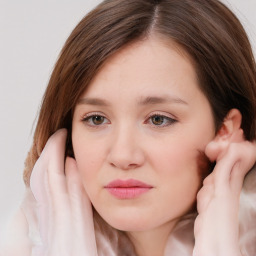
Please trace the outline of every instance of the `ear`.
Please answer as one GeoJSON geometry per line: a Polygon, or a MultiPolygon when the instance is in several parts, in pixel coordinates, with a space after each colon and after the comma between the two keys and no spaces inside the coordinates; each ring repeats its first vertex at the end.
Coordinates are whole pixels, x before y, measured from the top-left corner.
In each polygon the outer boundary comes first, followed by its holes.
{"type": "Polygon", "coordinates": [[[205,152],[206,155],[212,162],[217,160],[221,158],[222,156],[226,151],[231,142],[238,142],[242,140],[243,140],[243,130],[240,128],[242,120],[242,116],[239,110],[235,109],[233,109],[229,111],[215,137],[206,147],[205,152]]]}
{"type": "Polygon", "coordinates": [[[240,129],[242,120],[242,116],[239,110],[237,109],[231,109],[228,113],[223,122],[222,125],[218,131],[216,135],[215,140],[219,140],[230,141],[234,134],[236,134],[240,129]]]}

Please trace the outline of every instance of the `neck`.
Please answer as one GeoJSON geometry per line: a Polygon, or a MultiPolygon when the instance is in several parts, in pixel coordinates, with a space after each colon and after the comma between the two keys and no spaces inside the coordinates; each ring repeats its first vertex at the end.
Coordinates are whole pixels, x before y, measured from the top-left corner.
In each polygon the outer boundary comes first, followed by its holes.
{"type": "Polygon", "coordinates": [[[128,237],[129,237],[133,244],[135,248],[136,254],[139,256],[163,256],[169,235],[170,235],[176,223],[177,222],[170,222],[172,223],[164,224],[164,225],[148,231],[143,231],[127,232],[128,237]]]}

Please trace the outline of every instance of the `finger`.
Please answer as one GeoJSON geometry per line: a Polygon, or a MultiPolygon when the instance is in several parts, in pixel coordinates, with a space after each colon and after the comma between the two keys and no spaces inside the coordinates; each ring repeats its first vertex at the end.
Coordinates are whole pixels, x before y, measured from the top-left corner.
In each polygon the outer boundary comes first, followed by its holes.
{"type": "Polygon", "coordinates": [[[213,140],[215,141],[212,141],[206,146],[205,153],[207,157],[208,157],[211,162],[217,161],[222,155],[226,150],[228,146],[228,142],[223,140],[217,140],[219,141],[213,140]]]}
{"type": "Polygon", "coordinates": [[[214,183],[214,174],[212,173],[208,175],[203,181],[203,186],[208,185],[213,185],[214,183]]]}
{"type": "Polygon", "coordinates": [[[67,132],[65,129],[61,129],[51,136],[49,140],[48,153],[49,151],[49,161],[47,170],[51,202],[52,212],[51,210],[52,218],[52,224],[50,237],[51,243],[51,253],[54,254],[55,250],[61,253],[67,253],[64,249],[66,245],[70,242],[68,239],[68,235],[71,229],[70,224],[70,205],[67,188],[66,179],[64,172],[64,167],[65,149],[67,132]]]}
{"type": "Polygon", "coordinates": [[[215,182],[219,185],[223,185],[228,182],[228,184],[237,183],[235,184],[240,184],[241,188],[243,181],[246,174],[252,167],[255,162],[256,155],[255,144],[247,141],[244,141],[239,143],[231,143],[224,157],[219,161],[218,161],[214,170],[215,174],[215,182]]]}
{"type": "Polygon", "coordinates": [[[248,141],[247,141],[239,145],[239,152],[240,150],[239,159],[236,164],[235,164],[231,173],[231,184],[232,188],[234,191],[239,190],[241,190],[245,176],[250,171],[254,165],[256,160],[256,144],[248,141]]]}
{"type": "Polygon", "coordinates": [[[231,178],[231,173],[235,164],[236,164],[238,160],[236,156],[236,154],[233,149],[230,148],[229,150],[223,158],[217,162],[213,171],[214,177],[215,191],[222,193],[224,188],[229,190],[231,178]]]}
{"type": "Polygon", "coordinates": [[[45,148],[41,154],[41,155],[37,161],[33,169],[30,180],[30,184],[31,190],[36,200],[37,204],[37,210],[36,208],[37,213],[39,228],[40,233],[42,241],[42,242],[47,248],[48,242],[49,244],[48,235],[48,231],[51,225],[50,224],[50,208],[49,191],[49,187],[47,173],[48,163],[49,159],[48,152],[45,146],[45,148]]]}
{"type": "Polygon", "coordinates": [[[238,143],[244,141],[244,134],[242,129],[238,129],[238,130],[234,132],[231,136],[225,137],[217,137],[206,146],[205,153],[206,155],[212,162],[220,160],[225,154],[227,151],[231,143],[238,143]]]}
{"type": "Polygon", "coordinates": [[[202,223],[203,219],[202,220],[202,215],[198,215],[195,220],[194,223],[194,235],[196,239],[196,242],[199,237],[201,232],[200,232],[202,227],[202,223]]]}
{"type": "Polygon", "coordinates": [[[207,209],[209,203],[213,197],[214,195],[214,186],[212,185],[204,185],[199,191],[197,195],[197,210],[199,214],[207,209]]]}
{"type": "Polygon", "coordinates": [[[94,231],[93,216],[91,203],[84,189],[77,167],[75,159],[68,157],[66,159],[65,170],[67,178],[68,189],[70,200],[72,212],[72,226],[74,230],[74,234],[76,237],[73,253],[78,253],[83,251],[89,255],[97,255],[96,243],[94,231]]]}

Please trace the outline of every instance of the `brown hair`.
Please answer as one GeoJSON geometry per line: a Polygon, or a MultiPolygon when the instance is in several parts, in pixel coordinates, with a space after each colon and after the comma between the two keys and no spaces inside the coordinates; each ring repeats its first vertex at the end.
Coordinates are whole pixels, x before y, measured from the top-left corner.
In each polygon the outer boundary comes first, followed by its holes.
{"type": "Polygon", "coordinates": [[[201,88],[207,97],[212,107],[217,130],[230,108],[238,108],[243,116],[242,125],[246,138],[252,141],[255,137],[256,72],[254,58],[248,38],[241,24],[232,12],[218,0],[129,0],[106,0],[83,18],[70,35],[65,44],[51,76],[47,89],[43,98],[40,114],[34,135],[33,145],[27,157],[24,175],[25,184],[29,185],[29,178],[33,167],[48,139],[56,130],[65,127],[69,132],[68,148],[72,148],[70,138],[71,130],[72,112],[80,95],[85,89],[106,60],[123,46],[134,41],[144,38],[153,33],[174,41],[189,53],[195,64],[201,88]]]}
{"type": "MultiPolygon", "coordinates": [[[[71,130],[72,114],[78,99],[107,59],[124,46],[137,40],[145,39],[153,33],[165,39],[174,41],[189,54],[192,59],[196,69],[201,89],[209,100],[213,111],[217,131],[229,110],[233,108],[239,109],[242,115],[242,128],[247,139],[251,140],[255,139],[256,89],[256,71],[255,62],[250,44],[244,29],[236,17],[227,7],[217,0],[105,0],[86,16],[82,20],[73,31],[65,43],[52,74],[46,91],[44,95],[32,146],[25,163],[24,180],[29,187],[29,180],[34,165],[50,136],[60,128],[68,128],[67,154],[72,154],[71,130]]],[[[125,243],[127,254],[122,250],[123,255],[134,255],[133,248],[125,243]]],[[[100,219],[96,224],[96,229],[100,230],[104,222],[100,219]]],[[[116,234],[109,232],[104,238],[108,237],[113,238],[116,234]]],[[[115,248],[117,254],[119,249],[115,248]]],[[[122,241],[127,241],[125,237],[122,241]]]]}
{"type": "Polygon", "coordinates": [[[71,130],[72,112],[80,95],[85,89],[106,60],[123,46],[134,41],[144,38],[153,33],[165,38],[173,40],[189,53],[195,64],[201,88],[207,97],[212,107],[217,129],[222,122],[228,111],[232,108],[238,108],[243,115],[242,125],[246,138],[250,140],[255,139],[255,118],[256,76],[255,63],[249,41],[243,27],[233,13],[217,0],[158,0],[106,0],[86,16],[77,26],[70,35],[63,48],[50,79],[47,89],[44,96],[38,121],[34,136],[34,142],[26,162],[25,181],[28,185],[28,180],[32,168],[50,135],[62,127],[68,128],[70,136],[71,130]]]}

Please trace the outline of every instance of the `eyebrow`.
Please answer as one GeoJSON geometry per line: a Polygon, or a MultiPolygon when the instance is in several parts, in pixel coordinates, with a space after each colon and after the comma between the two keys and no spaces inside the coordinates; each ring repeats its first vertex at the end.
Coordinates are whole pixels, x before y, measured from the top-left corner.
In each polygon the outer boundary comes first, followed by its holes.
{"type": "Polygon", "coordinates": [[[148,97],[140,99],[139,104],[140,105],[152,105],[156,104],[171,103],[181,104],[188,105],[188,103],[180,98],[179,97],[171,96],[158,97],[154,96],[148,96],[148,97]]]}
{"type": "Polygon", "coordinates": [[[108,106],[110,105],[106,100],[98,98],[83,98],[78,100],[78,104],[94,105],[97,106],[108,106]]]}
{"type": "MultiPolygon", "coordinates": [[[[147,105],[151,105],[168,103],[172,103],[179,104],[188,105],[188,103],[180,98],[179,97],[169,96],[160,97],[154,96],[149,96],[147,97],[141,97],[139,101],[138,100],[138,105],[143,105],[141,106],[147,105]]],[[[97,106],[106,106],[106,107],[111,105],[109,102],[103,99],[99,98],[91,98],[87,97],[78,100],[78,104],[92,105],[97,106]]]]}

